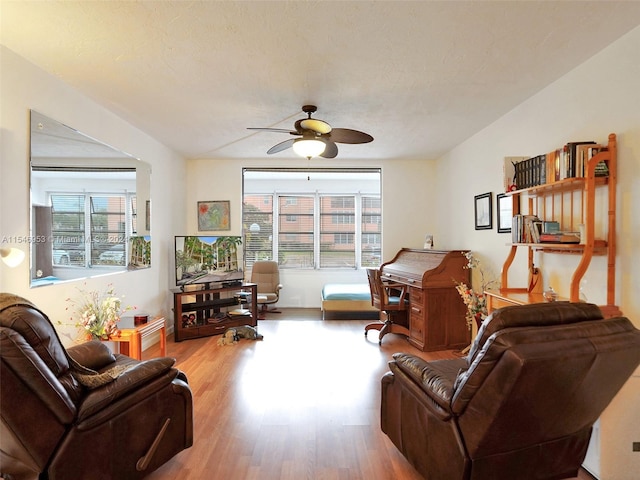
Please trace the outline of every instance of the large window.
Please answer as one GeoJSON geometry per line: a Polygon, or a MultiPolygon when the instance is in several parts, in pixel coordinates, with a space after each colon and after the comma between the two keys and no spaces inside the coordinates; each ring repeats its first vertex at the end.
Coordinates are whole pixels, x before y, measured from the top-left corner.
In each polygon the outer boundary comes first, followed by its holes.
{"type": "Polygon", "coordinates": [[[250,269],[255,260],[276,259],[281,268],[351,268],[378,267],[381,261],[381,216],[380,173],[378,169],[357,170],[283,171],[273,170],[267,171],[246,169],[244,175],[243,227],[246,269],[250,269]]]}

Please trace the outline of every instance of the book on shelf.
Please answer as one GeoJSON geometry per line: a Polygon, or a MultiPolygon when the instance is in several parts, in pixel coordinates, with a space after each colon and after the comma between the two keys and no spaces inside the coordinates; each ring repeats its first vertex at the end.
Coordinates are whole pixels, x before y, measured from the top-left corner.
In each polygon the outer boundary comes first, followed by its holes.
{"type": "Polygon", "coordinates": [[[556,233],[560,231],[560,226],[559,222],[555,221],[543,221],[542,224],[542,228],[541,233],[556,233]]]}
{"type": "Polygon", "coordinates": [[[512,243],[540,243],[540,238],[542,226],[542,223],[536,215],[528,215],[516,214],[512,220],[512,243]]]}
{"type": "Polygon", "coordinates": [[[524,230],[523,234],[525,243],[540,243],[540,230],[538,230],[539,225],[541,228],[541,223],[538,217],[533,215],[524,215],[524,230]]]}
{"type": "Polygon", "coordinates": [[[565,147],[567,158],[565,167],[566,167],[566,178],[583,177],[584,175],[584,158],[582,161],[582,174],[580,174],[580,170],[578,165],[579,161],[578,154],[579,156],[579,147],[581,147],[580,153],[584,156],[584,152],[591,146],[596,145],[596,141],[581,141],[579,142],[570,142],[565,145],[565,147]]]}
{"type": "MultiPolygon", "coordinates": [[[[600,160],[596,166],[595,173],[596,177],[609,177],[609,160],[600,160]]],[[[590,149],[589,155],[589,159],[594,156],[601,152],[601,148],[594,147],[590,149]]]]}
{"type": "Polygon", "coordinates": [[[512,226],[511,230],[512,238],[512,243],[520,243],[520,233],[522,221],[522,216],[521,214],[517,214],[512,217],[512,226]]]}
{"type": "Polygon", "coordinates": [[[514,164],[515,170],[515,183],[517,189],[522,189],[544,184],[547,183],[547,154],[542,154],[532,157],[526,158],[514,164]]]}
{"type": "Polygon", "coordinates": [[[549,182],[555,181],[559,181],[560,179],[562,150],[557,149],[547,154],[548,170],[549,174],[548,175],[549,182]]]}
{"type": "Polygon", "coordinates": [[[514,190],[517,188],[516,175],[516,164],[530,157],[522,156],[510,156],[508,157],[504,157],[503,170],[503,175],[504,191],[509,192],[514,190]]]}
{"type": "Polygon", "coordinates": [[[580,232],[557,232],[555,233],[544,233],[540,234],[540,239],[539,243],[573,243],[575,244],[580,243],[580,232]]]}

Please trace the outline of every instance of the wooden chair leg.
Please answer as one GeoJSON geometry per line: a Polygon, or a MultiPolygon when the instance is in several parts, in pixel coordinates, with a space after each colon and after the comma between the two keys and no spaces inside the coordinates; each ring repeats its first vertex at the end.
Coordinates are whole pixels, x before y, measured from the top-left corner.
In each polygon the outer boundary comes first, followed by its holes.
{"type": "Polygon", "coordinates": [[[366,337],[369,330],[376,330],[380,331],[383,328],[384,324],[383,322],[378,322],[376,323],[371,323],[366,325],[364,333],[366,337]]]}
{"type": "Polygon", "coordinates": [[[388,321],[385,321],[380,331],[379,336],[379,345],[381,345],[383,337],[388,333],[391,333],[393,325],[391,320],[386,320],[388,321]]]}
{"type": "Polygon", "coordinates": [[[386,313],[386,320],[375,323],[370,323],[365,326],[365,338],[367,335],[368,331],[374,329],[379,331],[379,345],[381,345],[383,337],[387,334],[390,333],[398,334],[406,336],[410,336],[409,330],[405,327],[401,325],[398,325],[393,322],[393,316],[386,313]]]}

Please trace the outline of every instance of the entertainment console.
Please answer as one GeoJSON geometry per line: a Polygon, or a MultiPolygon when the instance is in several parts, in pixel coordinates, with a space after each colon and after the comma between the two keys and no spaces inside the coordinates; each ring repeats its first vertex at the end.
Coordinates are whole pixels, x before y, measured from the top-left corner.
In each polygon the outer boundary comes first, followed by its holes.
{"type": "Polygon", "coordinates": [[[174,337],[176,342],[188,339],[220,334],[224,333],[230,327],[246,325],[257,327],[257,284],[251,283],[227,284],[218,283],[193,285],[188,288],[178,288],[172,290],[174,298],[174,337]]]}

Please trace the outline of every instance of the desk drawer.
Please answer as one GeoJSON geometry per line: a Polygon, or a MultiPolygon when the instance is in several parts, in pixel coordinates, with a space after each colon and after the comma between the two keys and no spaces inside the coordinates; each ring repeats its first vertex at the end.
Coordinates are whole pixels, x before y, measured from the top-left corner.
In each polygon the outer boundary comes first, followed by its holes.
{"type": "Polygon", "coordinates": [[[413,287],[409,287],[408,291],[410,303],[413,305],[421,305],[423,304],[424,294],[422,290],[422,289],[417,288],[413,287]]]}
{"type": "Polygon", "coordinates": [[[419,344],[424,345],[425,339],[425,320],[422,307],[418,306],[410,305],[410,333],[412,338],[416,340],[419,344]]]}

